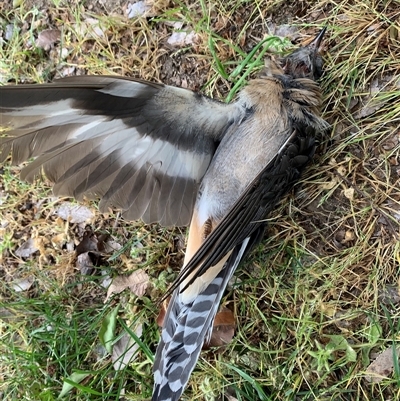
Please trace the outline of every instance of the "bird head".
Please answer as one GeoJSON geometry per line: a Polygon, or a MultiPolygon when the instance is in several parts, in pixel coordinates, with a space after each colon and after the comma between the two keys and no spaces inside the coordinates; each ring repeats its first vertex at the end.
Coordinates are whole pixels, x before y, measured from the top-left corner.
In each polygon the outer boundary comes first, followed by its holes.
{"type": "Polygon", "coordinates": [[[285,74],[292,76],[294,78],[309,78],[315,80],[319,79],[322,75],[323,71],[322,69],[323,63],[322,58],[319,51],[322,40],[326,30],[325,26],[312,42],[307,45],[296,50],[289,55],[281,59],[280,62],[285,74]]]}

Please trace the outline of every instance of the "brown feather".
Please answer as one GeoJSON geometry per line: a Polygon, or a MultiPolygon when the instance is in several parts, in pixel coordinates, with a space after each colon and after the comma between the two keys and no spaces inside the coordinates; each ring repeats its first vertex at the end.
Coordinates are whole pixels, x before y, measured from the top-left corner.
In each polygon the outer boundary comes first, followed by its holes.
{"type": "Polygon", "coordinates": [[[163,225],[187,225],[190,221],[199,184],[221,139],[229,126],[242,119],[246,112],[239,103],[225,104],[187,90],[143,81],[118,77],[87,76],[66,78],[51,84],[0,87],[0,106],[1,124],[9,128],[0,140],[0,161],[4,161],[11,150],[13,162],[18,164],[32,157],[37,158],[23,169],[22,176],[30,181],[43,172],[54,184],[54,192],[59,195],[70,196],[80,199],[84,196],[91,198],[101,197],[100,207],[103,211],[112,206],[121,209],[128,219],[143,219],[146,223],[159,222],[163,225]]]}

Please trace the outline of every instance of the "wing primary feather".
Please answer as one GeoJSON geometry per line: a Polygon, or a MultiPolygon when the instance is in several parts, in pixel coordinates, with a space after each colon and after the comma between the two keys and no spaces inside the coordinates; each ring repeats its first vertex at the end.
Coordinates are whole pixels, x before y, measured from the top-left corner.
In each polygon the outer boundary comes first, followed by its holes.
{"type": "Polygon", "coordinates": [[[54,189],[57,193],[78,198],[99,196],[102,210],[110,206],[121,207],[124,216],[131,219],[143,218],[146,223],[159,222],[165,226],[189,224],[199,185],[227,128],[241,120],[245,111],[240,103],[225,104],[189,90],[122,77],[102,76],[65,77],[50,84],[0,86],[0,106],[1,124],[7,128],[0,140],[0,161],[4,161],[11,151],[14,163],[18,164],[32,157],[38,158],[23,170],[24,177],[32,181],[41,170],[55,183],[54,189]],[[147,175],[143,174],[143,169],[150,171],[147,175]],[[159,161],[163,167],[158,169],[159,161]]]}

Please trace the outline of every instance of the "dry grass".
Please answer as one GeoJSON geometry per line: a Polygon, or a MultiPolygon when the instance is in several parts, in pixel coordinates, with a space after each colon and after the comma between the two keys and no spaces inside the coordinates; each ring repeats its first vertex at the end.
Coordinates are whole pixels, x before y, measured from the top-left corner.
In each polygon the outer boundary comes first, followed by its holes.
{"type": "MultiPolygon", "coordinates": [[[[213,400],[230,393],[239,400],[394,400],[400,398],[400,370],[397,362],[393,373],[376,385],[365,380],[365,371],[376,353],[398,343],[400,328],[399,297],[399,225],[400,213],[399,168],[400,66],[400,1],[227,1],[154,2],[152,18],[126,19],[122,3],[112,1],[104,9],[95,1],[80,5],[62,1],[31,3],[27,0],[17,7],[6,4],[0,12],[0,73],[4,80],[44,82],[64,74],[123,74],[184,86],[224,98],[240,77],[233,79],[231,73],[267,34],[269,22],[288,22],[299,28],[299,42],[308,41],[321,26],[328,26],[326,46],[326,73],[321,83],[325,94],[324,115],[333,127],[330,138],[323,138],[315,162],[303,179],[272,216],[267,237],[240,268],[224,302],[237,316],[237,332],[232,342],[223,352],[205,351],[193,375],[183,400],[213,400]],[[181,21],[196,31],[197,42],[182,48],[169,47],[167,40],[173,30],[169,21],[181,21]],[[62,40],[47,52],[32,45],[43,28],[62,28],[62,40]],[[87,18],[96,18],[104,35],[97,35],[87,18]],[[13,34],[4,40],[9,24],[13,24],[13,34]]],[[[155,301],[173,278],[181,263],[184,232],[123,222],[116,216],[96,215],[91,224],[99,232],[107,232],[124,247],[122,258],[118,252],[103,260],[97,276],[83,276],[74,269],[73,252],[64,245],[79,242],[83,228],[58,220],[53,211],[59,203],[42,184],[32,187],[17,180],[18,169],[3,166],[1,182],[0,231],[2,242],[0,301],[0,392],[6,400],[54,400],[73,371],[85,372],[85,377],[67,397],[74,400],[118,399],[125,391],[125,399],[140,400],[150,396],[152,383],[150,353],[155,351],[158,335],[155,319],[158,312],[155,301]],[[118,304],[120,308],[119,331],[124,322],[144,321],[143,346],[134,362],[123,371],[114,372],[109,358],[99,347],[98,333],[105,316],[118,304]],[[135,265],[147,269],[153,288],[141,301],[124,293],[104,306],[105,291],[100,285],[102,270],[113,275],[133,269],[132,257],[135,265]],[[15,250],[29,238],[40,238],[43,247],[30,258],[16,257],[15,250]],[[36,280],[31,290],[17,293],[11,283],[28,275],[36,280]]],[[[243,70],[258,68],[258,61],[243,70]]]]}

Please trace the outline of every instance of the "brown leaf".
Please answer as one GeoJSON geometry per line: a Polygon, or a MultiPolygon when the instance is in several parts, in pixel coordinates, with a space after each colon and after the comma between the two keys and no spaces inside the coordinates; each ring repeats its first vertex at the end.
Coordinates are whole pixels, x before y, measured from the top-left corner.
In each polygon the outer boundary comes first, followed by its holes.
{"type": "Polygon", "coordinates": [[[203,349],[207,349],[213,347],[219,347],[224,346],[230,343],[235,333],[235,321],[233,312],[229,308],[224,307],[217,314],[215,318],[212,332],[210,340],[207,344],[204,344],[203,349]]]}
{"type": "Polygon", "coordinates": [[[57,29],[46,29],[39,33],[38,37],[36,41],[36,45],[37,47],[45,49],[45,50],[49,50],[54,43],[60,39],[61,35],[61,31],[57,29]]]}
{"type": "Polygon", "coordinates": [[[98,251],[97,242],[98,244],[97,238],[94,233],[90,230],[86,230],[83,234],[82,240],[80,242],[77,246],[76,249],[76,253],[78,257],[81,254],[86,253],[90,251],[98,251]]]}
{"type": "Polygon", "coordinates": [[[162,328],[163,326],[164,321],[169,302],[171,297],[170,296],[166,299],[165,299],[161,305],[159,313],[156,319],[156,322],[159,327],[162,328]]]}
{"type": "Polygon", "coordinates": [[[392,373],[394,365],[394,355],[397,355],[398,359],[400,355],[400,347],[395,350],[391,347],[384,351],[370,364],[366,370],[366,380],[373,383],[377,383],[388,377],[392,373]]]}
{"type": "Polygon", "coordinates": [[[109,299],[112,294],[119,294],[127,288],[129,288],[136,296],[140,297],[144,295],[146,290],[149,283],[149,277],[145,271],[141,269],[138,269],[129,276],[118,276],[114,278],[112,282],[107,291],[107,296],[105,302],[109,299]]]}
{"type": "Polygon", "coordinates": [[[86,228],[81,241],[76,248],[76,254],[79,255],[83,253],[92,251],[95,252],[102,252],[104,249],[104,242],[108,237],[108,235],[101,234],[98,236],[94,233],[92,229],[88,226],[86,228]]]}
{"type": "Polygon", "coordinates": [[[76,267],[80,270],[81,274],[86,275],[90,275],[94,270],[95,266],[101,265],[103,261],[103,254],[101,253],[104,249],[104,240],[109,236],[104,234],[96,235],[89,226],[87,226],[83,235],[81,242],[77,246],[75,250],[77,257],[76,267]]]}

